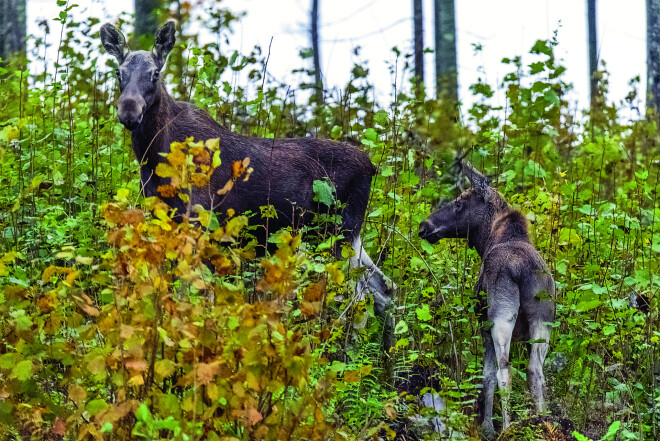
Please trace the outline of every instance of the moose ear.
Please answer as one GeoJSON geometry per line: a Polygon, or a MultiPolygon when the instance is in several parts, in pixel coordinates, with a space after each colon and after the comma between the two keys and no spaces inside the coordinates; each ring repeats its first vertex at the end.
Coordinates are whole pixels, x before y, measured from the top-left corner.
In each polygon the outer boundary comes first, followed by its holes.
{"type": "Polygon", "coordinates": [[[155,35],[155,42],[153,50],[159,63],[159,67],[162,69],[169,53],[172,49],[175,43],[175,24],[173,21],[169,21],[157,31],[155,35]]]}
{"type": "Polygon", "coordinates": [[[469,161],[465,160],[461,161],[461,165],[463,173],[467,176],[473,187],[478,191],[483,192],[487,191],[489,187],[489,183],[487,178],[474,168],[469,161]]]}
{"type": "Polygon", "coordinates": [[[120,31],[110,24],[106,23],[101,28],[100,32],[102,43],[107,52],[113,56],[118,60],[119,64],[123,63],[125,56],[129,53],[129,49],[126,44],[126,40],[124,36],[120,31]]]}

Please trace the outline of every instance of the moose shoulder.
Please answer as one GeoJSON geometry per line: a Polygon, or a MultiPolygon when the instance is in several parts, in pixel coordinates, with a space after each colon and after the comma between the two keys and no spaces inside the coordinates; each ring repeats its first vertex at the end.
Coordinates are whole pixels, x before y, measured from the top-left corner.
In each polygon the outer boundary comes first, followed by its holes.
{"type": "Polygon", "coordinates": [[[186,207],[179,197],[162,197],[157,190],[159,186],[169,183],[169,178],[163,178],[154,173],[158,164],[164,161],[163,154],[169,152],[171,143],[180,142],[190,137],[199,140],[219,138],[222,165],[215,170],[207,187],[190,190],[189,196],[191,204],[198,204],[221,215],[231,208],[239,213],[253,212],[251,222],[262,227],[257,229],[257,238],[264,245],[267,234],[265,224],[270,232],[289,226],[298,228],[306,223],[319,208],[314,199],[313,184],[315,180],[328,179],[334,184],[337,199],[342,203],[341,220],[341,233],[353,246],[357,255],[352,259],[355,266],[367,266],[369,276],[358,287],[375,295],[377,311],[382,311],[392,297],[392,284],[366,255],[361,245],[359,234],[364,218],[375,168],[366,154],[352,145],[319,139],[263,139],[241,136],[221,126],[204,111],[188,103],[174,100],[168,93],[159,75],[175,42],[174,22],[169,22],[156,32],[154,51],[130,51],[122,33],[110,24],[101,26],[101,38],[104,48],[118,60],[117,76],[121,92],[117,107],[119,121],[131,131],[132,147],[141,167],[141,181],[144,194],[148,196],[158,196],[180,213],[185,213],[186,207]],[[249,180],[237,182],[230,192],[220,197],[217,193],[232,177],[231,163],[249,158],[253,172],[249,180]],[[265,221],[259,217],[260,207],[268,205],[275,207],[278,216],[265,221]]]}
{"type": "Polygon", "coordinates": [[[526,219],[521,213],[510,208],[506,202],[476,169],[467,162],[462,164],[463,171],[472,183],[472,187],[465,191],[453,202],[440,206],[420,225],[419,236],[433,243],[444,238],[466,238],[470,246],[474,247],[482,258],[480,274],[474,290],[480,301],[483,340],[485,348],[483,402],[480,410],[483,434],[488,438],[495,438],[492,416],[494,390],[496,382],[502,393],[503,428],[509,426],[508,403],[511,385],[511,370],[509,362],[509,350],[512,337],[530,342],[530,358],[528,366],[528,383],[538,412],[544,412],[544,386],[543,364],[548,350],[550,335],[550,323],[554,318],[554,281],[544,261],[529,239],[526,219]],[[481,298],[481,292],[486,293],[486,299],[481,298]]]}

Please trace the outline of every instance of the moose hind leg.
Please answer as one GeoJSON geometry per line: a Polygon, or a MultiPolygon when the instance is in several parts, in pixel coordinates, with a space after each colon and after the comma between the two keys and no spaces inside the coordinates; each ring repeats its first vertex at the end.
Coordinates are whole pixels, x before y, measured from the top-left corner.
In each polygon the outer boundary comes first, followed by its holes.
{"type": "Polygon", "coordinates": [[[509,357],[510,345],[513,331],[517,317],[517,307],[516,312],[506,315],[499,315],[493,319],[493,326],[491,330],[497,366],[497,377],[498,387],[501,392],[502,407],[503,429],[507,429],[510,424],[509,409],[509,400],[511,389],[512,378],[509,357]]]}
{"type": "Polygon", "coordinates": [[[380,320],[383,326],[383,348],[386,352],[394,345],[394,317],[390,312],[388,307],[392,302],[393,296],[397,286],[376,266],[363,248],[360,237],[357,235],[353,241],[352,246],[354,253],[350,260],[350,266],[353,268],[365,268],[365,273],[361,276],[357,282],[356,291],[356,296],[358,300],[364,299],[367,292],[374,296],[374,310],[378,319],[380,320]]]}
{"type": "Polygon", "coordinates": [[[356,294],[359,300],[364,299],[366,292],[371,293],[374,297],[374,306],[376,314],[381,315],[391,302],[396,288],[394,284],[373,262],[364,249],[360,237],[357,235],[353,241],[352,246],[354,253],[350,260],[351,267],[356,269],[365,268],[365,272],[358,281],[356,289],[356,294]]]}
{"type": "Polygon", "coordinates": [[[528,382],[530,390],[537,412],[541,413],[545,411],[544,391],[545,391],[545,380],[543,370],[544,362],[548,351],[550,335],[550,326],[540,321],[537,321],[530,324],[530,336],[532,342],[529,349],[528,382]]]}
{"type": "Polygon", "coordinates": [[[491,334],[487,331],[482,330],[482,335],[484,343],[485,351],[483,366],[483,387],[482,391],[483,397],[483,408],[479,409],[482,419],[482,433],[485,439],[494,439],[496,435],[492,420],[493,405],[495,386],[497,382],[497,372],[495,351],[491,334]]]}

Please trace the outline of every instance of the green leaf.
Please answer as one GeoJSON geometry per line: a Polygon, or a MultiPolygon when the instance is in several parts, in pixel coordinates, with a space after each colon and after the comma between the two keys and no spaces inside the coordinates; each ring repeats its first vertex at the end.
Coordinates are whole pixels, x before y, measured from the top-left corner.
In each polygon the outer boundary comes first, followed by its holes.
{"type": "Polygon", "coordinates": [[[331,136],[333,140],[339,140],[343,135],[343,131],[341,127],[336,125],[332,128],[331,132],[331,136]]]}
{"type": "Polygon", "coordinates": [[[18,331],[25,331],[30,329],[33,323],[30,317],[26,314],[25,310],[17,310],[10,313],[10,315],[14,320],[14,325],[18,331]]]}
{"type": "Polygon", "coordinates": [[[583,301],[579,302],[576,306],[576,309],[581,312],[585,312],[598,307],[603,303],[598,299],[590,299],[592,300],[583,301]]]}
{"type": "Polygon", "coordinates": [[[383,110],[379,110],[374,116],[374,122],[379,125],[385,128],[387,127],[389,122],[389,118],[387,112],[383,110]]]}
{"type": "Polygon", "coordinates": [[[326,205],[326,206],[331,207],[335,200],[334,195],[333,188],[329,182],[325,180],[313,180],[313,189],[315,196],[313,201],[319,202],[326,205]]]}
{"type": "Polygon", "coordinates": [[[141,421],[147,421],[151,419],[151,414],[146,404],[145,403],[141,403],[135,413],[136,418],[141,421]]]}
{"type": "Polygon", "coordinates": [[[16,364],[12,369],[11,373],[11,377],[19,380],[20,381],[25,381],[32,376],[32,361],[28,359],[29,360],[24,360],[16,364]]]}
{"type": "Polygon", "coordinates": [[[381,174],[384,177],[390,177],[394,175],[394,172],[393,167],[389,166],[383,166],[381,174]]]}
{"type": "Polygon", "coordinates": [[[408,332],[409,329],[407,324],[405,321],[401,320],[402,321],[397,322],[394,333],[398,335],[398,334],[402,334],[408,332]]]}
{"type": "Polygon", "coordinates": [[[576,431],[573,431],[572,434],[576,439],[578,441],[592,441],[591,439],[583,435],[576,431]]]}
{"type": "Polygon", "coordinates": [[[104,399],[95,399],[97,400],[92,400],[86,404],[86,409],[90,414],[91,416],[95,415],[100,412],[104,410],[108,407],[108,405],[104,399]]]}
{"type": "Polygon", "coordinates": [[[232,331],[238,327],[240,323],[238,318],[233,316],[229,318],[227,322],[227,327],[232,331]]]}
{"type": "Polygon", "coordinates": [[[607,432],[600,441],[608,441],[612,440],[620,429],[621,425],[621,421],[614,421],[610,426],[607,432]]]}
{"type": "Polygon", "coordinates": [[[16,360],[18,356],[18,354],[14,353],[7,353],[0,355],[0,368],[5,369],[10,369],[16,362],[16,360]]]}
{"type": "Polygon", "coordinates": [[[606,325],[603,329],[603,334],[606,336],[613,334],[615,332],[616,328],[614,325],[606,325]]]}
{"type": "Polygon", "coordinates": [[[421,243],[421,247],[425,252],[429,254],[433,254],[434,250],[432,245],[427,241],[426,240],[422,240],[421,243]]]}
{"type": "Polygon", "coordinates": [[[417,269],[424,268],[425,266],[424,261],[420,258],[416,256],[413,256],[410,261],[411,267],[417,269]]]}
{"type": "Polygon", "coordinates": [[[424,322],[432,320],[432,316],[430,312],[430,309],[428,304],[424,304],[421,308],[416,308],[416,313],[418,320],[419,320],[424,322]]]}

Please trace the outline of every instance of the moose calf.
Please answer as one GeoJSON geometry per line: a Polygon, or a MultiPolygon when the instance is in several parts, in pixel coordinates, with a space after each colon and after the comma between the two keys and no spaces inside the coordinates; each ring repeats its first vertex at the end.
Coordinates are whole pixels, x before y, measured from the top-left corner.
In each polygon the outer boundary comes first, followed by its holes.
{"type": "Polygon", "coordinates": [[[467,238],[469,246],[476,249],[482,260],[478,282],[474,289],[478,302],[485,353],[483,373],[483,406],[480,410],[483,434],[488,440],[496,436],[492,420],[492,412],[495,382],[503,393],[502,400],[503,429],[509,426],[508,404],[511,384],[511,371],[509,361],[509,350],[512,337],[531,342],[529,349],[528,382],[538,412],[544,412],[544,386],[543,364],[548,350],[551,329],[550,324],[554,318],[554,280],[541,256],[531,243],[528,235],[526,219],[521,213],[510,208],[497,191],[489,186],[487,179],[468,162],[461,162],[462,170],[473,185],[452,202],[439,207],[420,225],[419,236],[433,243],[445,238],[467,238]]]}
{"type": "MultiPolygon", "coordinates": [[[[158,176],[155,172],[173,142],[181,142],[192,136],[198,141],[219,138],[222,164],[214,172],[207,187],[192,189],[188,193],[191,206],[198,204],[221,215],[232,209],[238,213],[257,213],[250,222],[263,227],[267,221],[259,216],[261,206],[273,205],[278,216],[269,220],[269,230],[274,231],[289,226],[299,228],[311,220],[314,212],[319,212],[319,205],[314,200],[313,181],[328,179],[334,184],[337,199],[343,204],[341,233],[352,245],[356,255],[350,260],[353,266],[366,268],[366,272],[358,284],[358,296],[370,291],[374,295],[376,312],[382,315],[393,294],[394,286],[367,256],[361,244],[359,233],[363,222],[370,192],[371,179],[376,169],[366,154],[352,145],[321,139],[263,139],[240,136],[221,126],[205,112],[189,103],[174,100],[168,93],[159,75],[175,42],[175,27],[173,22],[168,22],[156,32],[153,51],[131,51],[128,47],[124,35],[110,24],[103,24],[100,34],[103,46],[119,63],[116,73],[121,93],[117,105],[119,120],[131,133],[132,147],[141,167],[141,183],[145,196],[158,196],[180,214],[186,213],[186,206],[179,197],[162,197],[157,191],[158,187],[169,183],[171,179],[158,176]],[[247,182],[239,181],[229,193],[219,196],[219,192],[232,177],[232,164],[247,157],[254,171],[247,182]]],[[[259,228],[257,234],[260,243],[265,245],[267,234],[266,228],[259,228]]]]}

